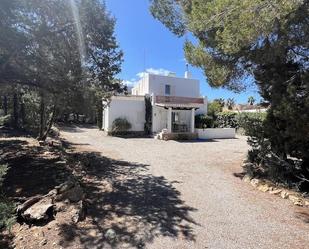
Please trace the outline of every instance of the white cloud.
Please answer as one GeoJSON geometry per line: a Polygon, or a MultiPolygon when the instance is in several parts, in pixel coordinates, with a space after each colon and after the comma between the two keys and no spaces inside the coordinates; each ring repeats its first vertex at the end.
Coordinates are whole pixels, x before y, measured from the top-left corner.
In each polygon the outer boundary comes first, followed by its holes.
{"type": "Polygon", "coordinates": [[[149,69],[146,69],[147,74],[148,73],[167,76],[171,73],[171,71],[161,68],[157,69],[151,68],[147,68],[149,69]]]}
{"type": "Polygon", "coordinates": [[[125,85],[129,86],[130,87],[135,85],[137,81],[135,78],[133,78],[129,80],[124,80],[121,82],[125,85]]]}
{"type": "Polygon", "coordinates": [[[123,80],[123,84],[127,85],[128,86],[134,86],[138,81],[140,79],[144,76],[144,73],[149,73],[153,74],[160,75],[168,76],[171,72],[171,71],[161,68],[156,69],[154,68],[150,68],[146,69],[145,72],[139,72],[136,75],[138,79],[133,78],[129,80],[123,80]]]}

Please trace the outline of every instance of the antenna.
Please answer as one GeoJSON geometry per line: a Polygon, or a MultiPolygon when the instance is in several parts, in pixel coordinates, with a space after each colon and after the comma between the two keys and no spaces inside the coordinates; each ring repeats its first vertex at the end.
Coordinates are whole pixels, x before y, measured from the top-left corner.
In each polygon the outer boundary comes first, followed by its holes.
{"type": "Polygon", "coordinates": [[[146,50],[144,47],[143,61],[143,68],[144,66],[143,71],[145,74],[146,72],[146,50]]]}

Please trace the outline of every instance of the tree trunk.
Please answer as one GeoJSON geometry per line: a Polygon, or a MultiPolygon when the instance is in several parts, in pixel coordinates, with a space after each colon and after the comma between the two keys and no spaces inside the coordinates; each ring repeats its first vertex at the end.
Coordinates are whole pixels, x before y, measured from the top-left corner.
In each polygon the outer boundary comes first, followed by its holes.
{"type": "Polygon", "coordinates": [[[21,122],[21,125],[24,129],[25,123],[26,125],[26,118],[25,107],[25,103],[22,101],[20,105],[21,122]]]}
{"type": "Polygon", "coordinates": [[[103,109],[102,102],[100,101],[98,101],[96,107],[96,119],[97,125],[100,130],[102,129],[103,109]]]}
{"type": "Polygon", "coordinates": [[[6,95],[5,94],[3,101],[3,103],[4,115],[8,115],[8,100],[6,95]]]}
{"type": "Polygon", "coordinates": [[[51,129],[51,128],[54,123],[54,122],[56,115],[56,105],[54,105],[53,108],[52,112],[51,117],[47,125],[44,133],[41,139],[41,140],[45,141],[43,140],[46,140],[48,134],[51,129]]]}
{"type": "Polygon", "coordinates": [[[13,126],[14,128],[18,128],[19,126],[19,117],[18,113],[19,115],[18,108],[18,96],[16,92],[13,95],[13,126]]]}
{"type": "Polygon", "coordinates": [[[43,140],[45,125],[45,97],[43,92],[42,91],[40,98],[40,120],[39,131],[39,135],[38,140],[43,140]]]}

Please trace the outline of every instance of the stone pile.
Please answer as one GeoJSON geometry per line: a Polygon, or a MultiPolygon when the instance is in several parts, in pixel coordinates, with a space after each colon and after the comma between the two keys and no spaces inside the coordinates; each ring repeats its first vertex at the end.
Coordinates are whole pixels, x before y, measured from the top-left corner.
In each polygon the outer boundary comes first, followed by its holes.
{"type": "MultiPolygon", "coordinates": [[[[256,189],[265,193],[267,192],[270,194],[276,195],[284,199],[286,199],[290,200],[293,204],[298,206],[309,207],[309,199],[302,196],[298,193],[297,192],[293,192],[284,188],[279,187],[268,181],[262,179],[254,178],[247,174],[242,178],[243,181],[252,185],[256,189]]],[[[247,167],[250,163],[245,160],[244,159],[243,167],[247,167]]]]}
{"type": "Polygon", "coordinates": [[[85,218],[85,206],[84,199],[85,195],[79,183],[72,179],[70,179],[65,182],[57,186],[46,195],[40,195],[29,198],[24,202],[17,207],[17,212],[18,218],[28,223],[32,224],[40,222],[47,222],[50,220],[52,220],[57,212],[70,211],[71,218],[73,222],[77,223],[85,218]]]}

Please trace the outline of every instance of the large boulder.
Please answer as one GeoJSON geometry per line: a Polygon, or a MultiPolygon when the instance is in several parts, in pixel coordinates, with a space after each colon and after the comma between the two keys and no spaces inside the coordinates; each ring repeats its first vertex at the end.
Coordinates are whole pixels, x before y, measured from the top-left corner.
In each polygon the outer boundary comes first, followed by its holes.
{"type": "Polygon", "coordinates": [[[67,182],[57,187],[58,193],[55,198],[56,201],[68,200],[71,202],[79,202],[79,201],[84,199],[84,193],[79,183],[78,182],[68,181],[67,182]]]}
{"type": "Polygon", "coordinates": [[[44,198],[35,203],[24,211],[21,215],[25,221],[42,221],[50,219],[53,215],[53,208],[54,206],[51,198],[44,198]]]}

